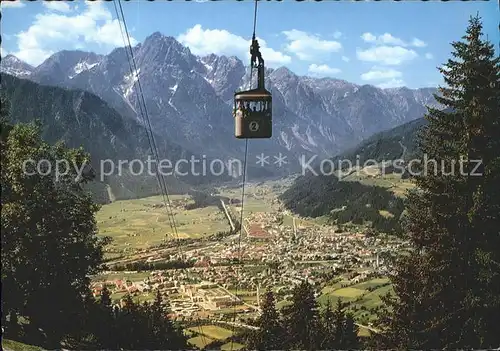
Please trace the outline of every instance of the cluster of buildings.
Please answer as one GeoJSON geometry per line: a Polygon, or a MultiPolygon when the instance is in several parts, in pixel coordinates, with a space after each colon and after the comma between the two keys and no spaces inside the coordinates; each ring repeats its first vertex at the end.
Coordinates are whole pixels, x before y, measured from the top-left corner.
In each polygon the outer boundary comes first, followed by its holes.
{"type": "MultiPolygon", "coordinates": [[[[141,293],[147,293],[159,290],[167,293],[176,291],[178,282],[169,274],[168,275],[164,272],[160,271],[154,271],[149,274],[151,275],[141,280],[137,281],[124,277],[125,278],[107,280],[94,282],[91,286],[92,292],[94,297],[100,297],[105,286],[109,290],[111,294],[124,293],[126,294],[137,295],[141,293]]],[[[128,273],[135,273],[133,272],[125,272],[124,275],[128,273]]]]}
{"type": "Polygon", "coordinates": [[[203,282],[199,284],[185,285],[181,286],[180,293],[188,297],[191,301],[200,305],[203,309],[210,310],[216,310],[231,307],[240,304],[241,301],[235,296],[219,286],[218,284],[207,282],[203,282]]]}
{"type": "MultiPolygon", "coordinates": [[[[112,293],[121,292],[135,294],[147,293],[159,290],[169,297],[169,301],[172,312],[178,316],[191,317],[203,311],[209,313],[249,304],[230,292],[236,288],[248,291],[256,291],[258,306],[259,296],[259,289],[272,288],[283,298],[289,296],[291,288],[305,279],[314,285],[320,286],[340,274],[347,275],[353,284],[373,276],[383,276],[390,272],[390,268],[387,264],[387,256],[408,248],[408,243],[396,238],[382,235],[372,237],[365,235],[362,231],[340,232],[332,226],[310,225],[298,225],[293,218],[288,225],[284,225],[285,210],[266,213],[254,213],[247,216],[244,224],[241,241],[238,234],[218,240],[209,240],[183,253],[183,259],[191,260],[196,262],[193,268],[151,272],[147,278],[135,282],[129,279],[101,282],[93,286],[95,296],[99,296],[104,285],[112,286],[112,293]]],[[[229,203],[227,207],[222,204],[228,218],[232,218],[235,204],[229,203]]],[[[179,259],[175,255],[171,255],[171,259],[179,259]]]]}

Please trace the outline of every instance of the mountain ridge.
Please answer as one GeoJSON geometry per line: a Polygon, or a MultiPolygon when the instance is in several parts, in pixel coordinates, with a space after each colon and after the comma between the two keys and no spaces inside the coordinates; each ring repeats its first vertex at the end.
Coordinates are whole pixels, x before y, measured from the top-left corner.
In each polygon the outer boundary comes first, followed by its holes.
{"type": "MultiPolygon", "coordinates": [[[[201,57],[193,55],[190,50],[173,38],[156,32],[132,48],[138,70],[132,77],[124,48],[117,48],[107,55],[100,55],[78,51],[64,51],[54,54],[25,77],[36,82],[74,89],[81,89],[96,94],[125,117],[139,120],[139,105],[134,84],[139,76],[152,126],[163,137],[195,152],[214,157],[234,157],[241,158],[244,150],[243,144],[234,138],[234,130],[231,112],[232,96],[235,90],[249,88],[249,67],[236,57],[219,56],[214,54],[201,57]],[[53,65],[60,60],[63,64],[53,65]],[[80,71],[75,75],[77,65],[80,71]]],[[[368,85],[359,85],[333,78],[316,78],[297,75],[285,67],[266,69],[266,84],[273,94],[273,138],[252,143],[250,150],[251,157],[264,153],[269,155],[281,152],[291,157],[318,154],[322,156],[332,156],[375,133],[420,117],[425,111],[425,104],[435,104],[432,95],[436,89],[426,88],[413,90],[405,88],[391,89],[381,89],[368,85]]],[[[270,172],[281,172],[287,174],[297,170],[291,166],[280,169],[265,169],[270,172]]],[[[1,71],[10,70],[9,62],[2,59],[1,71]]]]}
{"type": "Polygon", "coordinates": [[[427,120],[423,117],[391,129],[377,133],[361,142],[356,146],[345,151],[330,159],[332,162],[325,167],[319,164],[311,165],[311,169],[299,176],[289,188],[279,197],[286,208],[302,216],[311,217],[327,216],[329,220],[334,221],[338,224],[352,223],[357,224],[368,224],[375,229],[398,234],[401,230],[399,221],[404,209],[404,200],[389,188],[370,182],[364,183],[354,178],[347,180],[353,171],[350,167],[365,166],[368,160],[378,163],[378,167],[384,167],[380,184],[384,183],[383,176],[394,172],[390,179],[397,182],[406,176],[404,165],[419,154],[418,145],[419,131],[427,125],[427,120]],[[389,217],[382,215],[381,211],[392,213],[389,217]],[[341,174],[334,172],[334,170],[342,170],[341,174]]]}
{"type": "MultiPolygon", "coordinates": [[[[38,119],[41,123],[42,138],[49,143],[64,141],[68,147],[83,147],[91,156],[93,168],[98,170],[98,181],[93,184],[95,193],[100,202],[110,202],[111,198],[122,199],[158,194],[159,190],[155,173],[143,172],[139,173],[129,165],[124,164],[125,168],[116,169],[116,164],[120,162],[138,160],[144,164],[147,157],[151,154],[144,127],[132,119],[124,118],[104,101],[95,95],[83,90],[70,90],[58,87],[42,85],[26,79],[21,79],[1,72],[1,83],[2,93],[10,103],[10,121],[14,123],[28,123],[38,119]],[[103,173],[101,178],[100,170],[110,172],[113,168],[115,172],[109,175],[103,173]],[[109,171],[102,166],[109,160],[105,165],[113,166],[109,171]]],[[[228,181],[234,179],[229,175],[197,177],[193,171],[192,175],[179,161],[179,167],[173,171],[186,176],[166,176],[167,185],[172,193],[185,193],[194,186],[215,182],[228,181]]],[[[194,158],[201,161],[202,157],[172,142],[162,140],[157,143],[159,152],[163,157],[177,166],[177,161],[194,158]]]]}

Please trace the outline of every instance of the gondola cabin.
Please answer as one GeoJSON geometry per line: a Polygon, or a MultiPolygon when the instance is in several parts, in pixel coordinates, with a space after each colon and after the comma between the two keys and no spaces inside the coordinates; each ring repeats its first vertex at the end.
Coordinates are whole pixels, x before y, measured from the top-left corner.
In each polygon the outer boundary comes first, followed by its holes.
{"type": "Polygon", "coordinates": [[[272,138],[272,97],[270,92],[265,89],[254,89],[252,90],[244,91],[235,93],[234,98],[235,137],[239,139],[243,139],[272,138]]]}

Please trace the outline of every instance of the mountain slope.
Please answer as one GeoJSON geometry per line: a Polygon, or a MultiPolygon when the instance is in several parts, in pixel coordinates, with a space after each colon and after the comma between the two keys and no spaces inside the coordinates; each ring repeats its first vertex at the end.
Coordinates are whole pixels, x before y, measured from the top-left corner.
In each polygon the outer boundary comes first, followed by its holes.
{"type": "MultiPolygon", "coordinates": [[[[281,200],[287,208],[301,215],[310,217],[327,216],[339,223],[353,222],[359,224],[369,222],[376,229],[388,232],[400,232],[399,219],[404,209],[403,200],[394,194],[392,190],[381,186],[372,186],[346,177],[341,180],[332,171],[331,167],[338,169],[348,166],[347,159],[355,168],[358,161],[361,167],[369,160],[379,163],[401,159],[407,162],[418,154],[418,132],[428,123],[424,118],[420,118],[392,129],[378,133],[360,143],[356,146],[332,158],[330,163],[325,166],[316,165],[313,170],[298,178],[286,192],[281,196],[281,200]]],[[[396,181],[402,174],[397,174],[392,178],[396,181]]],[[[343,175],[351,173],[344,169],[343,175]]],[[[390,173],[387,165],[385,174],[390,173]]]]}
{"type": "MultiPolygon", "coordinates": [[[[11,103],[10,115],[13,122],[30,122],[37,118],[41,121],[43,138],[51,144],[63,139],[69,147],[82,147],[91,154],[94,169],[109,173],[114,169],[114,173],[109,176],[103,175],[104,182],[96,188],[105,200],[110,199],[106,185],[116,199],[148,195],[159,193],[156,177],[145,168],[142,174],[136,175],[138,168],[130,168],[130,162],[137,158],[146,167],[147,158],[150,153],[149,145],[144,128],[134,120],[122,117],[97,96],[81,90],[67,90],[60,88],[40,85],[28,80],[20,79],[1,73],[1,84],[2,92],[11,103]],[[123,161],[121,169],[118,164],[119,159],[123,161]]],[[[213,177],[209,175],[201,178],[189,173],[185,176],[166,176],[172,192],[187,191],[193,185],[214,181],[220,181],[232,179],[228,176],[213,177]]],[[[180,159],[201,159],[201,157],[173,143],[163,140],[158,144],[160,155],[174,164],[180,159]]],[[[179,171],[189,171],[189,167],[180,165],[179,171]]],[[[151,170],[155,170],[153,163],[151,170]]]]}
{"type": "Polygon", "coordinates": [[[355,161],[357,157],[363,163],[368,160],[375,160],[376,162],[391,161],[398,159],[406,161],[414,157],[418,150],[417,140],[419,131],[427,124],[426,118],[420,118],[389,130],[377,133],[363,141],[355,147],[345,151],[332,159],[337,160],[341,159],[355,161]]]}

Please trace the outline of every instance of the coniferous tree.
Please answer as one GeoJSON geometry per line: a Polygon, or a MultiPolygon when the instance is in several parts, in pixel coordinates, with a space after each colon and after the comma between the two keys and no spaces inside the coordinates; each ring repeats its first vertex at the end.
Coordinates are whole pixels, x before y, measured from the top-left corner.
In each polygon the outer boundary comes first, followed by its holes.
{"type": "Polygon", "coordinates": [[[163,299],[159,290],[158,290],[150,311],[150,318],[152,321],[152,338],[155,343],[154,348],[159,349],[171,348],[172,349],[185,349],[187,346],[187,340],[181,328],[169,318],[169,307],[168,300],[163,299]]]}
{"type": "Polygon", "coordinates": [[[462,42],[453,42],[453,57],[440,70],[447,86],[440,88],[441,96],[436,96],[436,100],[448,109],[444,111],[428,107],[428,125],[421,134],[420,149],[429,162],[422,161],[421,173],[415,177],[417,190],[408,195],[407,233],[414,245],[414,253],[398,262],[393,280],[396,297],[384,299],[391,312],[387,318],[382,318],[382,326],[387,329],[386,336],[390,346],[401,348],[487,348],[500,346],[500,334],[496,331],[500,321],[500,238],[500,198],[499,194],[500,174],[500,59],[495,56],[493,45],[482,39],[482,25],[478,16],[471,19],[462,42]]]}
{"type": "Polygon", "coordinates": [[[118,341],[116,337],[116,320],[113,311],[110,290],[105,286],[102,291],[100,300],[98,306],[94,310],[94,315],[91,319],[92,326],[95,334],[100,346],[107,349],[111,349],[116,347],[118,341]]]}
{"type": "Polygon", "coordinates": [[[349,350],[358,349],[360,344],[359,342],[358,331],[359,329],[355,322],[353,315],[350,312],[345,315],[344,321],[342,339],[342,344],[338,348],[343,349],[349,350]]]}
{"type": "Polygon", "coordinates": [[[292,293],[292,305],[286,306],[283,310],[285,329],[287,333],[285,348],[294,349],[313,350],[318,348],[321,341],[320,336],[320,319],[317,302],[316,301],[313,288],[306,280],[299,285],[295,287],[292,293]]]}
{"type": "Polygon", "coordinates": [[[335,336],[336,335],[335,330],[335,315],[331,307],[330,300],[328,300],[327,305],[323,313],[322,318],[322,338],[321,349],[330,350],[335,349],[337,346],[335,336]]]}
{"type": "Polygon", "coordinates": [[[344,326],[345,320],[344,305],[339,298],[337,301],[336,308],[333,314],[334,324],[334,338],[336,347],[339,348],[343,345],[344,326]]]}
{"type": "Polygon", "coordinates": [[[249,348],[253,350],[275,350],[283,348],[283,329],[278,312],[275,306],[276,304],[274,295],[272,291],[267,291],[262,306],[262,313],[257,320],[257,325],[260,329],[251,335],[249,344],[249,348]]]}
{"type": "Polygon", "coordinates": [[[102,291],[101,294],[100,303],[102,306],[109,307],[111,306],[111,294],[108,288],[105,286],[102,291]]]}

